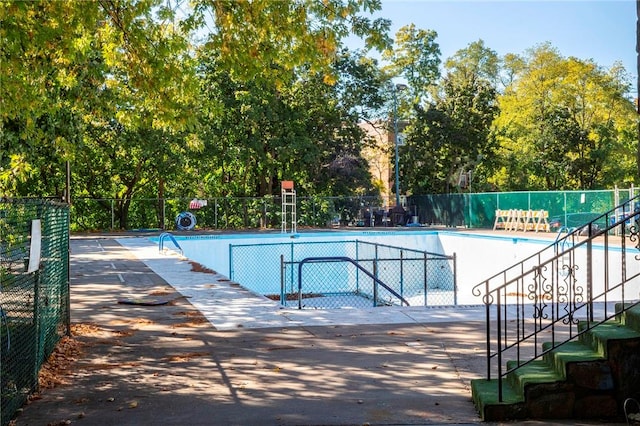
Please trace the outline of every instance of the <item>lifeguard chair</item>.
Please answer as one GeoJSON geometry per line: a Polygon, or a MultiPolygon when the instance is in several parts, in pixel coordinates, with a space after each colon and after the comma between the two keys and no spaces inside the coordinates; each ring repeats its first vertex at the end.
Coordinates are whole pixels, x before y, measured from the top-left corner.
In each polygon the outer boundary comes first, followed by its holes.
{"type": "Polygon", "coordinates": [[[296,212],[296,194],[293,181],[281,181],[282,210],[281,219],[282,217],[281,233],[287,233],[287,214],[290,213],[291,219],[291,233],[297,233],[296,212]]]}

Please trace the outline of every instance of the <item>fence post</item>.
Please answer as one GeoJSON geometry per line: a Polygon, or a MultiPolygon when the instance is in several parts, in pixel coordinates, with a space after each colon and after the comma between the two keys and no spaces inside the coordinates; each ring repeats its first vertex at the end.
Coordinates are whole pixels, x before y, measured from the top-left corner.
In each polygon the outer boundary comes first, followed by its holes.
{"type": "Polygon", "coordinates": [[[233,245],[231,244],[229,244],[229,279],[232,280],[234,279],[233,260],[233,245]]]}
{"type": "Polygon", "coordinates": [[[373,280],[373,307],[377,307],[378,293],[378,285],[377,280],[373,280]]]}
{"type": "Polygon", "coordinates": [[[316,211],[315,201],[315,197],[311,199],[312,206],[313,224],[317,226],[318,224],[318,219],[316,211]]]}
{"type": "Polygon", "coordinates": [[[262,202],[262,207],[263,205],[262,213],[263,213],[260,225],[261,228],[263,229],[267,227],[267,222],[268,224],[267,217],[267,208],[266,201],[263,197],[262,202]]]}
{"type": "Polygon", "coordinates": [[[282,254],[280,255],[281,271],[281,292],[280,301],[282,306],[286,306],[285,289],[285,272],[286,274],[284,259],[284,255],[282,254]]]}
{"type": "Polygon", "coordinates": [[[66,334],[69,338],[71,335],[71,308],[70,285],[70,257],[71,253],[70,240],[70,211],[68,207],[65,211],[66,241],[66,265],[65,288],[66,292],[65,297],[65,320],[66,334]]]}
{"type": "Polygon", "coordinates": [[[162,230],[164,231],[166,228],[166,203],[164,198],[161,199],[162,208],[162,212],[161,229],[162,230]]]}
{"type": "Polygon", "coordinates": [[[214,228],[217,229],[218,229],[218,199],[216,198],[214,198],[214,228]]]}
{"type": "MultiPolygon", "coordinates": [[[[294,283],[294,271],[295,267],[294,258],[294,251],[295,247],[293,242],[291,242],[290,245],[290,258],[291,268],[290,277],[292,289],[293,289],[294,283]]],[[[299,309],[301,309],[301,290],[299,290],[299,309]]],[[[299,275],[298,279],[300,280],[301,278],[299,275]]],[[[299,274],[301,271],[300,269],[299,274]]]]}
{"type": "MultiPolygon", "coordinates": [[[[301,261],[298,265],[298,309],[301,310],[302,308],[302,270],[303,264],[301,261]]],[[[292,254],[293,252],[293,242],[292,244],[292,254]]]]}
{"type": "MultiPolygon", "coordinates": [[[[378,277],[378,268],[379,254],[378,250],[379,246],[376,242],[374,246],[375,250],[375,255],[373,268],[374,270],[374,275],[377,279],[378,277]]],[[[374,281],[374,307],[377,300],[377,284],[375,280],[374,281]]]]}
{"type": "Polygon", "coordinates": [[[454,306],[457,306],[457,267],[456,254],[454,251],[453,256],[453,280],[454,300],[454,306]]]}
{"type": "MultiPolygon", "coordinates": [[[[357,239],[355,242],[355,258],[357,263],[359,264],[359,242],[357,239]]],[[[360,272],[358,268],[356,268],[356,290],[359,291],[359,274],[360,272]]]]}
{"type": "Polygon", "coordinates": [[[34,289],[33,312],[35,333],[34,338],[34,346],[33,350],[34,356],[29,386],[33,389],[34,385],[38,383],[39,365],[39,361],[41,358],[41,341],[40,337],[41,329],[40,317],[39,313],[40,307],[39,301],[40,293],[40,270],[34,272],[34,289]]]}
{"type": "Polygon", "coordinates": [[[424,262],[423,260],[424,266],[423,265],[424,274],[423,272],[424,290],[424,305],[426,308],[427,304],[427,293],[428,289],[427,280],[427,264],[428,266],[427,259],[427,254],[425,251],[423,254],[424,262]]]}
{"type": "Polygon", "coordinates": [[[404,279],[404,263],[403,250],[400,250],[400,296],[404,297],[403,289],[404,279]]]}

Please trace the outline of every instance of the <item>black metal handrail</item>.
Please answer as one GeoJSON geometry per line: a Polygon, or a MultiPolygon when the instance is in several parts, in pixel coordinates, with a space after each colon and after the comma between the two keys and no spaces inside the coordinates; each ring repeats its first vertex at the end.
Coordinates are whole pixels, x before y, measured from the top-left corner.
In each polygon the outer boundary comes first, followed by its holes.
{"type": "Polygon", "coordinates": [[[404,303],[407,307],[410,304],[400,295],[353,259],[349,257],[337,256],[335,257],[308,257],[300,261],[298,265],[298,297],[299,309],[302,309],[302,266],[306,263],[319,263],[342,262],[348,262],[352,264],[362,272],[374,280],[374,289],[373,293],[374,307],[377,300],[377,286],[380,285],[400,300],[401,304],[404,303]]]}
{"type": "MultiPolygon", "coordinates": [[[[333,241],[283,243],[290,246],[290,250],[280,254],[280,300],[283,307],[297,299],[296,285],[298,280],[296,274],[300,260],[305,257],[328,257],[338,255],[350,257],[357,263],[368,270],[381,281],[389,285],[402,297],[410,301],[411,305],[420,304],[419,298],[423,299],[424,306],[446,306],[457,305],[456,256],[402,247],[358,240],[341,241],[339,246],[333,241]]],[[[358,290],[358,272],[355,273],[355,288],[349,290],[345,275],[336,280],[315,281],[314,291],[309,291],[309,285],[305,283],[306,296],[325,294],[333,294],[333,299],[327,299],[328,303],[337,307],[342,303],[349,303],[347,294],[355,294],[370,299],[374,296],[358,290]]],[[[390,295],[391,299],[395,300],[394,296],[390,295]]],[[[283,242],[275,245],[282,246],[283,242]]]]}
{"type": "Polygon", "coordinates": [[[539,252],[476,285],[471,292],[476,296],[481,296],[486,309],[486,333],[487,381],[495,374],[498,380],[498,399],[503,402],[503,380],[507,374],[528,364],[554,349],[578,337],[595,326],[613,318],[619,313],[607,307],[610,303],[621,302],[623,311],[638,303],[640,283],[640,223],[639,195],[571,232],[539,252]],[[510,356],[516,362],[508,368],[502,361],[510,356]],[[601,311],[596,315],[596,304],[602,304],[601,311]],[[542,348],[542,339],[550,342],[542,348]],[[585,325],[579,326],[581,319],[585,325]]]}

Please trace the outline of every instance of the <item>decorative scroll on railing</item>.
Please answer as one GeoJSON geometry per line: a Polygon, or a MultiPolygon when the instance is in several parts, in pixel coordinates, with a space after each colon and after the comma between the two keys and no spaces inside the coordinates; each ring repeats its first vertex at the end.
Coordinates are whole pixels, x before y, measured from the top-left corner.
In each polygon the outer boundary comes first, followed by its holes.
{"type": "Polygon", "coordinates": [[[574,230],[539,252],[475,286],[472,294],[481,296],[486,308],[486,333],[487,379],[497,377],[499,384],[499,398],[502,402],[502,379],[510,372],[527,364],[603,322],[616,316],[615,303],[633,304],[638,303],[640,291],[640,203],[637,197],[574,230]],[[510,368],[506,367],[506,360],[518,361],[510,368]],[[587,326],[577,326],[583,320],[587,326]],[[541,348],[543,341],[551,343],[541,348]]]}

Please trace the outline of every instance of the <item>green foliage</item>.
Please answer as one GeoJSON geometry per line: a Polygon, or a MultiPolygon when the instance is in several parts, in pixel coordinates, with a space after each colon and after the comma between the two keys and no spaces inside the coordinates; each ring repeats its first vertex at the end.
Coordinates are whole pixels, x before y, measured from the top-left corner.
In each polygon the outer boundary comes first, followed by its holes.
{"type": "Polygon", "coordinates": [[[457,52],[455,56],[447,61],[446,74],[440,83],[440,89],[436,94],[435,100],[424,109],[420,107],[416,108],[416,119],[406,131],[408,135],[406,147],[401,148],[401,169],[404,183],[413,194],[442,193],[450,192],[459,186],[461,176],[468,176],[483,170],[490,166],[495,148],[495,141],[491,132],[491,125],[498,112],[496,104],[496,92],[493,85],[495,81],[497,56],[494,52],[483,47],[482,43],[472,43],[468,48],[457,52]]]}
{"type": "Polygon", "coordinates": [[[309,71],[291,74],[288,86],[278,89],[278,82],[259,80],[247,82],[235,80],[218,62],[219,56],[202,51],[201,59],[202,93],[200,138],[204,141],[207,173],[204,177],[206,192],[211,195],[260,196],[280,194],[280,180],[295,180],[298,188],[308,193],[349,194],[359,189],[365,192],[372,191],[367,166],[361,157],[363,134],[357,122],[366,112],[359,108],[364,99],[380,99],[373,85],[381,81],[373,72],[371,65],[345,55],[334,65],[350,83],[327,84],[323,76],[309,71]]]}
{"type": "Polygon", "coordinates": [[[436,41],[437,33],[431,30],[416,29],[414,24],[402,27],[397,33],[394,47],[383,52],[383,57],[391,63],[385,71],[391,76],[399,76],[405,79],[409,87],[407,94],[411,100],[411,104],[415,104],[425,100],[440,76],[440,66],[441,62],[439,45],[436,41]]]}
{"type": "Polygon", "coordinates": [[[592,62],[562,57],[551,45],[545,44],[529,51],[526,57],[510,62],[518,65],[511,69],[514,78],[499,100],[501,113],[495,123],[500,146],[501,168],[488,180],[504,190],[593,189],[609,187],[624,181],[633,182],[635,173],[630,146],[638,142],[632,134],[637,122],[632,103],[623,96],[629,88],[621,69],[615,67],[607,72],[592,62]]]}
{"type": "Polygon", "coordinates": [[[218,52],[220,65],[224,70],[229,70],[233,79],[239,81],[263,79],[271,80],[279,90],[289,82],[291,72],[299,67],[307,68],[310,72],[323,74],[326,82],[333,83],[337,78],[331,71],[331,67],[345,37],[352,34],[364,39],[367,48],[383,49],[388,47],[390,43],[387,32],[390,26],[390,20],[380,18],[372,20],[361,13],[369,14],[381,8],[381,0],[278,0],[255,0],[247,3],[231,0],[199,0],[194,5],[194,19],[200,22],[207,22],[211,16],[213,24],[204,48],[210,51],[218,52]]]}
{"type": "MultiPolygon", "coordinates": [[[[351,33],[364,38],[368,47],[387,48],[389,20],[371,20],[364,15],[380,9],[379,0],[247,2],[197,1],[190,10],[186,3],[160,0],[101,0],[82,2],[66,0],[41,2],[0,1],[3,81],[0,87],[2,134],[0,156],[0,193],[8,195],[62,195],[65,184],[65,161],[72,161],[74,197],[115,198],[116,206],[100,203],[100,210],[116,209],[120,226],[126,227],[132,197],[161,197],[187,193],[250,195],[275,193],[282,177],[297,178],[313,191],[322,179],[316,167],[327,162],[328,153],[359,156],[359,138],[353,122],[347,130],[342,128],[358,107],[351,86],[335,86],[340,68],[334,66],[342,38],[351,33]],[[321,109],[315,99],[300,103],[292,90],[305,85],[317,87],[328,108],[318,114],[325,123],[318,126],[310,122],[311,114],[321,109]],[[196,74],[206,55],[194,55],[199,50],[216,59],[209,76],[224,77],[229,82],[207,86],[207,73],[196,74]],[[205,45],[192,43],[208,29],[205,45]],[[332,101],[341,97],[341,106],[332,101]],[[211,89],[219,89],[213,99],[211,89]],[[322,130],[315,138],[316,126],[322,130]],[[345,96],[335,96],[340,89],[345,96]]],[[[357,184],[366,186],[366,175],[359,174],[357,184]]]]}
{"type": "MultiPolygon", "coordinates": [[[[388,20],[369,17],[381,8],[380,0],[270,0],[238,1],[198,0],[189,5],[186,0],[0,1],[0,121],[0,196],[62,196],[65,189],[65,162],[71,162],[73,199],[79,199],[73,212],[87,218],[80,226],[87,229],[110,227],[111,210],[117,212],[115,227],[150,227],[165,221],[159,198],[258,197],[259,201],[228,207],[225,219],[231,226],[261,226],[279,221],[270,210],[283,180],[295,180],[299,195],[375,195],[381,184],[374,185],[362,151],[372,143],[358,125],[363,122],[390,124],[391,80],[399,76],[410,89],[398,92],[398,115],[408,137],[400,152],[402,187],[415,194],[470,190],[459,186],[461,175],[472,170],[474,190],[589,189],[637,182],[637,118],[632,103],[625,96],[630,86],[625,70],[618,65],[606,70],[591,61],[563,57],[549,44],[537,46],[522,56],[510,54],[501,59],[479,39],[441,63],[436,32],[411,25],[401,28],[391,46],[388,20]],[[362,52],[349,52],[342,44],[350,33],[364,39],[367,48],[381,49],[388,63],[382,66],[362,52]],[[132,204],[134,199],[150,200],[146,210],[132,204]],[[81,202],[87,198],[110,201],[81,202]]],[[[336,206],[317,207],[313,201],[302,206],[309,221],[331,221],[336,206]]],[[[168,218],[181,210],[176,204],[164,212],[168,218]]]]}

